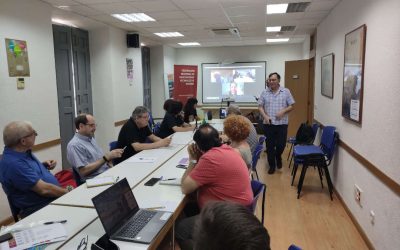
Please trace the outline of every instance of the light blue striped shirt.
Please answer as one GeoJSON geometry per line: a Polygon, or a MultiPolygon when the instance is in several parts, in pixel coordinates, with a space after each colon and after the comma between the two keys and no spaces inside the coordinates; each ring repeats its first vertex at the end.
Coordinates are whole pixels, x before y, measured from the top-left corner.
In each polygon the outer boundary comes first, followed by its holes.
{"type": "Polygon", "coordinates": [[[281,119],[277,119],[276,114],[280,111],[295,103],[294,99],[290,92],[288,88],[279,87],[279,89],[275,94],[268,88],[263,91],[258,101],[258,105],[263,107],[263,108],[266,113],[270,118],[273,125],[283,125],[288,124],[288,114],[286,113],[281,119]]]}

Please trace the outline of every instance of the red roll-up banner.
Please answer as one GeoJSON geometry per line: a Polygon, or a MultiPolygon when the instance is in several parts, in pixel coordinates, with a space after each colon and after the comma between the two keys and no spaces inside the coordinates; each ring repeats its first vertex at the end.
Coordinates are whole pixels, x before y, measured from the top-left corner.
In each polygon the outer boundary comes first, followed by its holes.
{"type": "Polygon", "coordinates": [[[184,105],[189,97],[197,97],[197,82],[198,66],[192,65],[174,65],[174,82],[173,99],[181,101],[184,105]]]}

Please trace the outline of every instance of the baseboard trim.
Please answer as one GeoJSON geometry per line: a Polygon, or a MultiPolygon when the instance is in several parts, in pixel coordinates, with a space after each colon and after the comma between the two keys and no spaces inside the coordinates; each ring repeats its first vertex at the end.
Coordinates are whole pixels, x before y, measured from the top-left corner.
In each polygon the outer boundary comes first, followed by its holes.
{"type": "Polygon", "coordinates": [[[375,249],[372,243],[356,219],[351,212],[337,190],[334,188],[335,195],[339,198],[338,199],[344,208],[346,212],[350,218],[363,239],[366,243],[369,249],[375,249]]]}

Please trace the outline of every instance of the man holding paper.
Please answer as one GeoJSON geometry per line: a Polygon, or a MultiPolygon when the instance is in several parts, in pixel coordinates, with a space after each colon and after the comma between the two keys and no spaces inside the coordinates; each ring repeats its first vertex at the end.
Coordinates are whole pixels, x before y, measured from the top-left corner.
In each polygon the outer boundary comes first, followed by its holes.
{"type": "Polygon", "coordinates": [[[67,158],[70,164],[78,171],[81,178],[82,179],[92,178],[102,173],[112,166],[111,160],[121,157],[124,149],[116,149],[106,153],[103,153],[102,149],[98,145],[94,137],[94,133],[96,130],[96,125],[94,117],[89,114],[80,114],[75,119],[75,126],[77,131],[74,136],[67,145],[67,158]]]}
{"type": "Polygon", "coordinates": [[[171,138],[169,137],[162,139],[154,135],[150,130],[148,126],[149,116],[150,118],[149,111],[146,107],[142,106],[137,106],[134,110],[131,117],[129,119],[123,126],[120,131],[118,138],[118,148],[125,148],[125,149],[120,159],[116,159],[116,163],[121,162],[129,158],[139,152],[143,150],[158,148],[168,146],[171,142],[171,138]],[[149,143],[145,143],[148,139],[149,143]]]}
{"type": "Polygon", "coordinates": [[[19,216],[23,218],[40,209],[48,204],[56,198],[68,192],[68,190],[61,187],[59,183],[49,170],[53,170],[56,165],[56,161],[52,160],[41,162],[32,154],[32,149],[35,143],[37,133],[29,122],[21,121],[15,121],[7,124],[3,131],[3,139],[5,147],[3,153],[3,157],[0,163],[0,181],[5,192],[8,197],[10,203],[19,210],[19,216]]]}

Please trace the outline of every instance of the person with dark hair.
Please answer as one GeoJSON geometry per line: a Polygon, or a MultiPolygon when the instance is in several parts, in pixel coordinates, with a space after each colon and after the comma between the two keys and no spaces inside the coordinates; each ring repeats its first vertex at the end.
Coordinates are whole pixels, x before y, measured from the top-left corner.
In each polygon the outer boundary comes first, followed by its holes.
{"type": "MultiPolygon", "coordinates": [[[[250,129],[250,131],[249,135],[246,140],[249,145],[250,145],[251,151],[253,153],[258,144],[258,138],[256,130],[253,124],[247,117],[243,116],[242,116],[249,125],[250,129]]],[[[237,105],[233,104],[232,104],[227,108],[227,113],[228,117],[231,115],[242,115],[242,114],[239,107],[237,105]]]]}
{"type": "Polygon", "coordinates": [[[163,109],[166,111],[168,111],[170,104],[174,102],[174,100],[172,99],[168,99],[164,102],[163,107],[163,109]]]}
{"type": "Polygon", "coordinates": [[[179,132],[192,131],[194,127],[187,124],[182,120],[181,113],[183,105],[180,101],[171,101],[168,105],[168,109],[166,113],[160,126],[160,129],[157,135],[157,136],[161,138],[165,138],[176,132],[179,132]]]}
{"type": "MultiPolygon", "coordinates": [[[[200,210],[210,201],[229,201],[241,204],[250,207],[253,197],[248,170],[246,165],[239,154],[231,147],[221,143],[218,131],[209,124],[202,124],[192,137],[195,143],[188,146],[189,160],[189,165],[182,177],[181,187],[182,193],[187,195],[193,192],[197,191],[197,203],[200,210]]],[[[176,231],[176,236],[182,248],[186,248],[190,249],[192,240],[193,226],[198,215],[183,219],[178,223],[176,231]]]]}
{"type": "Polygon", "coordinates": [[[32,153],[32,149],[35,143],[36,138],[38,134],[32,127],[31,123],[23,121],[15,121],[7,124],[3,131],[3,139],[5,147],[3,152],[3,156],[0,162],[0,181],[10,203],[20,211],[19,216],[23,218],[44,207],[57,198],[68,192],[72,187],[65,189],[61,187],[57,179],[48,171],[54,169],[57,163],[55,160],[49,160],[41,163],[32,153]]]}
{"type": "Polygon", "coordinates": [[[124,149],[115,149],[107,153],[103,153],[102,149],[98,146],[93,134],[96,130],[96,125],[94,117],[89,114],[80,114],[74,120],[76,129],[77,131],[74,136],[67,145],[67,158],[69,162],[79,173],[82,180],[95,177],[105,171],[112,166],[111,160],[121,157],[124,149]]]}
{"type": "Polygon", "coordinates": [[[202,210],[194,230],[194,250],[270,250],[270,238],[267,230],[247,207],[237,204],[229,202],[209,202],[202,210]]]}
{"type": "Polygon", "coordinates": [[[118,148],[125,148],[122,154],[121,158],[115,159],[115,165],[125,160],[139,152],[139,151],[167,146],[171,143],[171,138],[166,138],[162,139],[154,135],[150,130],[148,125],[149,117],[149,110],[143,106],[139,106],[134,109],[131,116],[121,129],[118,138],[118,148]],[[153,143],[145,143],[147,139],[153,143]]]}
{"type": "Polygon", "coordinates": [[[276,168],[282,168],[282,160],[281,156],[285,147],[287,138],[288,120],[288,113],[293,110],[293,106],[295,102],[293,97],[289,89],[280,86],[280,75],[275,72],[269,75],[268,84],[269,87],[262,92],[258,102],[258,108],[264,122],[264,132],[266,137],[267,155],[269,166],[268,174],[273,174],[276,168]]]}
{"type": "Polygon", "coordinates": [[[198,101],[196,98],[192,97],[188,99],[184,107],[184,122],[187,123],[198,119],[197,114],[196,108],[197,108],[198,101]]]}

